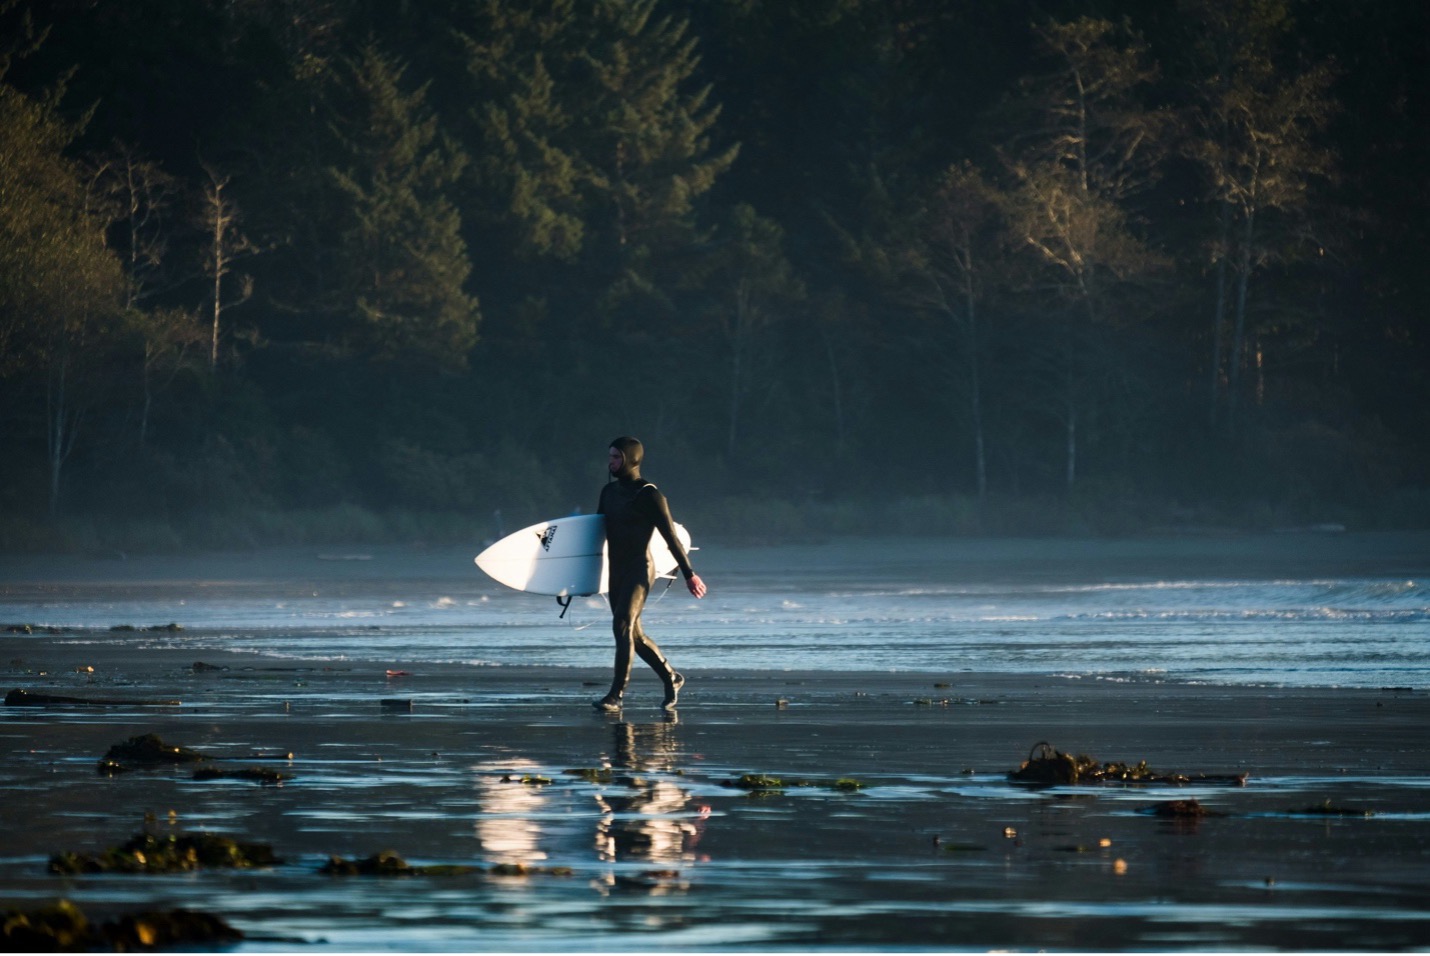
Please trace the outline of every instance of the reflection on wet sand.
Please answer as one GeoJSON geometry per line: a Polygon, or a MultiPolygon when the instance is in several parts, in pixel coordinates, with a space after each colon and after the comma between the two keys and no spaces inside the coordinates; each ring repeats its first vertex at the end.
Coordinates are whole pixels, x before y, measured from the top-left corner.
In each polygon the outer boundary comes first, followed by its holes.
{"type": "Polygon", "coordinates": [[[676,753],[675,723],[637,725],[623,722],[613,726],[615,766],[632,771],[633,775],[621,781],[629,786],[629,792],[619,795],[612,793],[597,794],[596,800],[602,812],[596,831],[596,848],[601,860],[609,862],[636,860],[663,863],[678,863],[684,858],[686,837],[694,834],[693,826],[677,816],[686,809],[690,799],[688,793],[668,780],[657,777],[649,779],[634,774],[658,774],[674,770],[676,753]]]}
{"type": "MultiPolygon", "coordinates": [[[[640,884],[662,892],[670,890],[680,866],[693,861],[704,817],[691,806],[691,794],[671,778],[679,771],[678,720],[671,715],[657,724],[613,723],[610,749],[597,757],[601,769],[610,773],[589,798],[562,786],[549,786],[563,778],[529,758],[506,759],[472,766],[477,813],[474,829],[484,855],[495,864],[528,865],[547,860],[573,833],[568,825],[550,826],[556,820],[573,821],[571,799],[577,798],[576,808],[595,800],[594,831],[587,829],[598,862],[605,864],[646,864],[634,879],[617,866],[597,878],[600,886],[640,884]]],[[[587,813],[581,810],[574,819],[586,818],[591,827],[587,813]]]]}
{"type": "Polygon", "coordinates": [[[662,775],[676,772],[679,751],[676,719],[672,716],[659,724],[613,724],[613,766],[630,772],[628,776],[617,777],[618,788],[595,796],[600,811],[595,834],[595,847],[599,858],[606,863],[644,863],[653,865],[634,880],[611,871],[602,880],[607,885],[640,885],[654,894],[686,889],[676,866],[694,861],[693,848],[699,840],[703,822],[690,820],[691,794],[662,775]]]}
{"type": "Polygon", "coordinates": [[[527,785],[506,778],[536,772],[539,766],[530,760],[508,760],[498,763],[477,765],[475,785],[479,811],[475,825],[475,834],[483,850],[495,864],[526,864],[547,859],[547,854],[541,847],[542,829],[537,821],[545,811],[548,800],[541,787],[527,785]]]}

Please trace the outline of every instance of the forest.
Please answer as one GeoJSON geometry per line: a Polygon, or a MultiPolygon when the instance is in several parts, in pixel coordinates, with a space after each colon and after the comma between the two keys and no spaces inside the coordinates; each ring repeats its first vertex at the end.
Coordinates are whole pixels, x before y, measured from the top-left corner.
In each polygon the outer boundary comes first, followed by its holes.
{"type": "Polygon", "coordinates": [[[774,539],[833,533],[1073,534],[1430,526],[1430,191],[1430,8],[1419,0],[1138,0],[0,0],[0,546],[12,550],[165,550],[354,542],[470,542],[597,502],[609,439],[631,433],[647,444],[647,471],[696,533],[774,539]]]}

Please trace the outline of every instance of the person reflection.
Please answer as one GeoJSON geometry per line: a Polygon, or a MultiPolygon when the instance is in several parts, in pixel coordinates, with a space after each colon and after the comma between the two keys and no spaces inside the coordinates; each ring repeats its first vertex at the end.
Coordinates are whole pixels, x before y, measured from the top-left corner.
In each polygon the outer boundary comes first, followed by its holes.
{"type": "Polygon", "coordinates": [[[662,775],[677,770],[678,740],[675,731],[678,721],[673,715],[660,724],[639,725],[623,722],[613,725],[613,768],[628,770],[629,776],[617,777],[616,786],[596,797],[601,812],[597,824],[595,842],[599,858],[609,863],[642,862],[669,869],[694,859],[692,850],[699,839],[702,824],[689,818],[690,794],[662,775]]]}

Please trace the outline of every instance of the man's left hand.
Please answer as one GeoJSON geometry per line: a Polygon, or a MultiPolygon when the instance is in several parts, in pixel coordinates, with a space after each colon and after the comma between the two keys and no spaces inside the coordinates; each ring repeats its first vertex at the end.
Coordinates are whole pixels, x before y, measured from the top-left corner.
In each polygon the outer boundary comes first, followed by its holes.
{"type": "Polygon", "coordinates": [[[706,586],[698,574],[692,574],[686,581],[688,589],[693,596],[698,599],[703,598],[707,592],[706,586]]]}

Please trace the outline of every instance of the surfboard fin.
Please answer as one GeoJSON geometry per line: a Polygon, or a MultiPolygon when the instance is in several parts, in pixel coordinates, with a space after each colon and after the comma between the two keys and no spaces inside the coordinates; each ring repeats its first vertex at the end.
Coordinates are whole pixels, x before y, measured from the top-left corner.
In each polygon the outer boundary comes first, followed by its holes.
{"type": "Polygon", "coordinates": [[[574,595],[566,594],[568,595],[559,595],[555,597],[558,604],[562,609],[558,619],[564,619],[567,612],[573,599],[574,595]]]}

